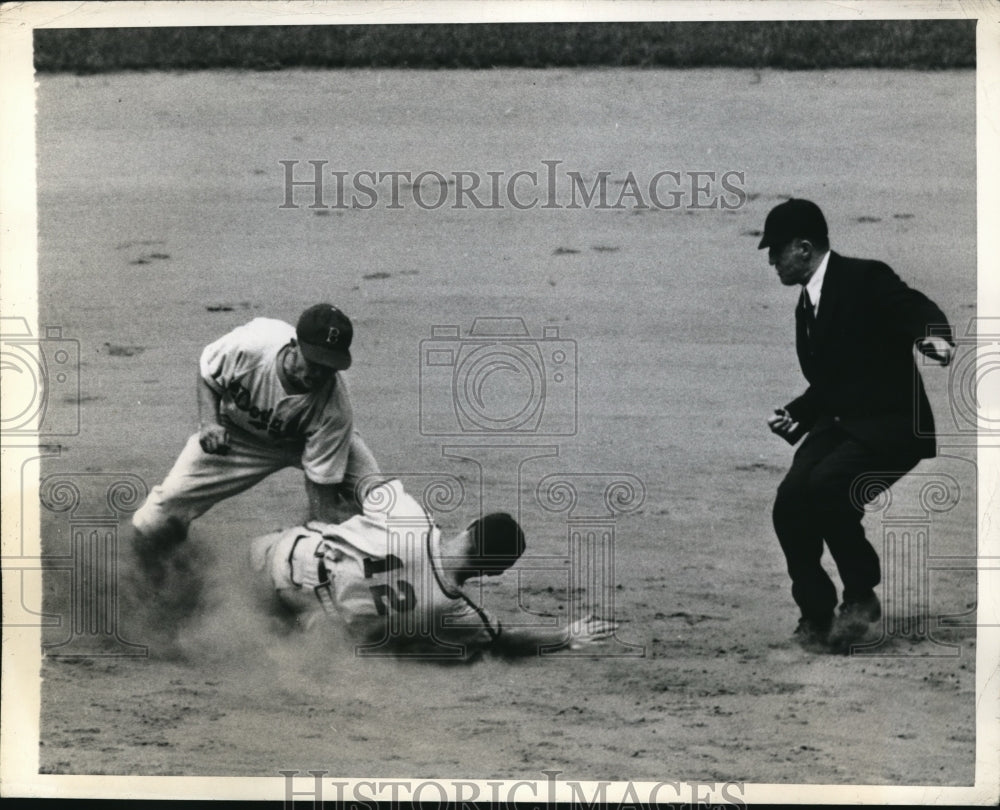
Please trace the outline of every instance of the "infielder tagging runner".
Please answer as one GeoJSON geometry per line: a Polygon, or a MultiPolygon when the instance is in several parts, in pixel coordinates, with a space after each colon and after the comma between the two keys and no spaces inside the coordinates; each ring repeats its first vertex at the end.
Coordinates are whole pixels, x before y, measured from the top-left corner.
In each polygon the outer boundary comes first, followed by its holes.
{"type": "Polygon", "coordinates": [[[151,493],[133,518],[136,551],[155,579],[158,561],[186,537],[189,524],[218,502],[247,489],[278,470],[294,465],[304,470],[310,519],[337,522],[361,511],[354,489],[360,478],[379,472],[373,455],[353,429],[352,411],[346,386],[338,373],[351,366],[352,323],[340,310],[329,304],[316,304],[303,312],[295,328],[279,319],[258,318],[230,332],[203,349],[197,385],[200,428],[191,436],[166,478],[151,493]]]}
{"type": "Polygon", "coordinates": [[[525,548],[524,533],[516,521],[507,513],[492,513],[475,521],[459,535],[445,541],[429,513],[394,479],[369,489],[363,505],[363,513],[338,524],[310,523],[255,538],[251,544],[251,566],[266,578],[282,604],[296,614],[299,624],[307,630],[329,620],[369,652],[410,655],[426,658],[469,660],[486,651],[505,656],[535,655],[542,651],[589,646],[613,636],[616,622],[590,617],[563,627],[506,629],[461,589],[472,577],[500,575],[515,563],[525,548]]]}

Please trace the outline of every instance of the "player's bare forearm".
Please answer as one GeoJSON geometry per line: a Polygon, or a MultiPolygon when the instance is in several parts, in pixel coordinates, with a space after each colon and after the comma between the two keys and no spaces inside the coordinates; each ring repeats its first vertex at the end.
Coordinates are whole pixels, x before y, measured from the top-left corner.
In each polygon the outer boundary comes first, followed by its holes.
{"type": "Polygon", "coordinates": [[[568,647],[570,640],[569,630],[566,626],[557,628],[504,628],[489,649],[493,654],[510,658],[540,655],[542,650],[551,651],[568,647]]]}
{"type": "Polygon", "coordinates": [[[197,394],[199,425],[203,426],[211,424],[219,424],[219,412],[220,398],[218,394],[210,387],[202,376],[198,373],[197,380],[197,394]]]}
{"type": "Polygon", "coordinates": [[[518,628],[502,631],[494,641],[490,651],[504,657],[522,657],[541,654],[543,650],[548,652],[568,648],[577,650],[599,645],[612,638],[618,626],[617,620],[605,619],[592,615],[560,628],[518,628]]]}
{"type": "Polygon", "coordinates": [[[203,450],[207,453],[214,454],[226,454],[229,449],[229,437],[225,428],[221,425],[219,415],[220,397],[205,381],[199,373],[197,380],[197,395],[199,418],[199,441],[203,450]]]}
{"type": "Polygon", "coordinates": [[[342,484],[319,484],[306,477],[305,485],[308,501],[308,512],[307,521],[317,521],[327,523],[340,523],[361,512],[353,498],[344,498],[342,484]]]}

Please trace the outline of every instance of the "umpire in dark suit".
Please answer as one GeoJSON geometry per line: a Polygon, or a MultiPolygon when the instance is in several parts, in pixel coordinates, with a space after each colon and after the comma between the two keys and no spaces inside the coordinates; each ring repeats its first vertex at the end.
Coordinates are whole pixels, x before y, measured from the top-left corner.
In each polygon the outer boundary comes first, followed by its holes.
{"type": "Polygon", "coordinates": [[[775,207],[768,215],[759,248],[769,249],[769,259],[784,286],[803,285],[796,313],[796,346],[801,368],[809,385],[805,392],[767,419],[771,430],[793,444],[807,434],[777,492],[772,519],[792,580],[792,595],[802,614],[795,636],[806,649],[845,651],[882,615],[874,589],[881,579],[879,557],[862,530],[863,505],[936,452],[933,419],[913,354],[913,346],[945,366],[951,361],[954,342],[944,314],[928,297],[906,285],[884,262],[847,258],[830,251],[826,220],[818,207],[809,200],[791,199],[775,207]],[[836,588],[821,564],[824,540],[837,567],[844,589],[838,614],[836,588]],[[864,487],[857,486],[858,477],[867,474],[864,487]]]}

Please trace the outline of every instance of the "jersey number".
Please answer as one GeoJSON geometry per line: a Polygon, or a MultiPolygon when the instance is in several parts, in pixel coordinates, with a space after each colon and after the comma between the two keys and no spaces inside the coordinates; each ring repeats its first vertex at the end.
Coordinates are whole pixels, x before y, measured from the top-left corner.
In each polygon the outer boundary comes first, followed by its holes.
{"type": "MultiPolygon", "coordinates": [[[[394,585],[389,584],[373,585],[369,586],[377,612],[381,616],[387,614],[388,609],[398,612],[409,612],[416,606],[416,595],[410,583],[401,579],[397,579],[394,585]]],[[[375,575],[385,573],[403,567],[403,563],[397,556],[389,554],[383,559],[364,558],[364,575],[367,580],[375,575]]]]}

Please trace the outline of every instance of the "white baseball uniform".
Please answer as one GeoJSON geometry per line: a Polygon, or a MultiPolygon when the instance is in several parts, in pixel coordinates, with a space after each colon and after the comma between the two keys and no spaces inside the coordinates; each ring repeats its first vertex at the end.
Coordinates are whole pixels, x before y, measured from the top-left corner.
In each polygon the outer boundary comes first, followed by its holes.
{"type": "Polygon", "coordinates": [[[341,376],[332,372],[330,381],[319,389],[301,394],[286,393],[278,373],[279,351],[295,336],[295,328],[279,319],[257,318],[207,345],[200,358],[201,379],[220,396],[220,422],[229,433],[230,445],[226,454],[208,454],[201,449],[198,433],[191,436],[163,483],[155,487],[133,518],[134,526],[146,534],[154,534],[174,518],[185,526],[220,501],[249,488],[271,474],[290,465],[302,468],[309,479],[318,484],[350,483],[378,470],[373,456],[353,430],[353,417],[347,388],[341,376]]]}
{"type": "Polygon", "coordinates": [[[489,645],[500,635],[500,624],[445,576],[440,549],[440,530],[419,503],[405,492],[397,479],[375,487],[364,500],[364,513],[339,524],[312,523],[258,537],[252,542],[251,557],[254,568],[267,574],[282,601],[302,616],[306,627],[324,616],[342,623],[353,637],[368,644],[359,649],[368,654],[413,654],[426,657],[466,659],[489,645]]]}

